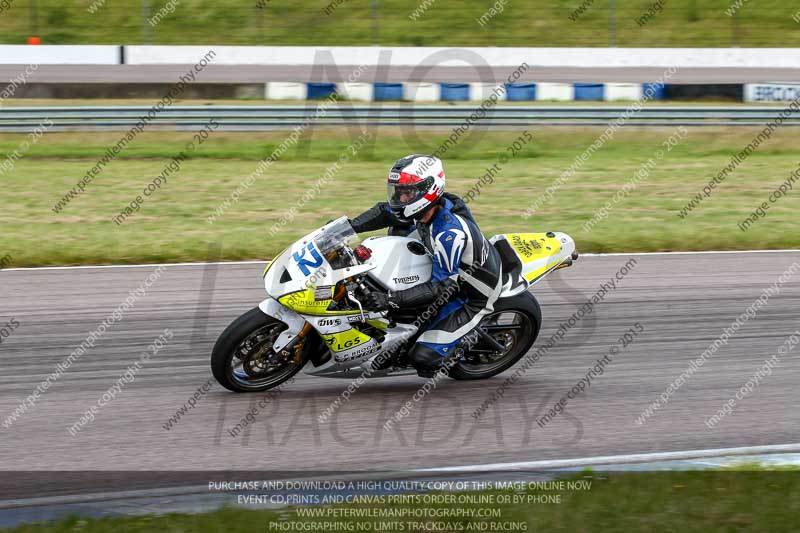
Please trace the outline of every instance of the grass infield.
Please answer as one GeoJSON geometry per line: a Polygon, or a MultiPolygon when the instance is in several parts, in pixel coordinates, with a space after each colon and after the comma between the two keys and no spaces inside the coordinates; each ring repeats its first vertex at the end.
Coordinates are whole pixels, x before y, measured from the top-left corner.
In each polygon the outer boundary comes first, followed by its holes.
{"type": "MultiPolygon", "coordinates": [[[[207,260],[210,244],[221,243],[223,260],[267,259],[315,227],[342,214],[353,216],[386,197],[384,181],[389,166],[403,154],[433,152],[451,131],[424,129],[402,132],[393,128],[378,128],[373,146],[366,146],[321,181],[326,172],[360,133],[343,128],[316,128],[308,139],[291,146],[264,174],[253,181],[212,225],[206,220],[287,136],[288,132],[236,133],[214,131],[150,197],[142,191],[192,139],[192,132],[144,131],[57,215],[51,209],[121,136],[120,132],[47,133],[24,149],[25,134],[0,134],[0,150],[9,155],[0,162],[0,228],[0,257],[10,256],[5,266],[32,266],[189,261],[207,260]],[[113,221],[139,194],[144,198],[140,208],[118,226],[113,221]],[[277,222],[281,229],[271,238],[269,231],[277,222]]],[[[564,231],[576,238],[579,252],[773,249],[800,248],[797,218],[800,196],[792,189],[745,233],[736,227],[798,168],[797,128],[781,127],[683,220],[679,212],[762,128],[689,128],[687,136],[662,156],[644,177],[635,175],[676,130],[672,128],[622,128],[579,167],[528,220],[521,215],[603,133],[603,128],[531,127],[532,141],[520,144],[521,131],[491,132],[466,135],[443,154],[449,191],[475,197],[469,204],[486,236],[504,232],[564,231]],[[582,226],[610,201],[609,213],[586,232],[582,226]],[[483,176],[496,164],[492,177],[483,176]],[[622,186],[637,181],[624,192],[622,186]]]]}
{"type": "Polygon", "coordinates": [[[612,3],[589,0],[550,0],[467,2],[456,0],[383,0],[377,3],[366,0],[281,0],[202,0],[158,1],[133,8],[128,0],[38,0],[38,10],[31,7],[35,0],[16,0],[5,3],[0,28],[3,43],[23,44],[33,30],[44,44],[147,44],[200,45],[211,42],[217,45],[406,46],[604,47],[608,46],[631,47],[779,47],[793,46],[800,35],[798,4],[781,0],[740,1],[724,0],[672,0],[668,2],[621,0],[612,3]]]}

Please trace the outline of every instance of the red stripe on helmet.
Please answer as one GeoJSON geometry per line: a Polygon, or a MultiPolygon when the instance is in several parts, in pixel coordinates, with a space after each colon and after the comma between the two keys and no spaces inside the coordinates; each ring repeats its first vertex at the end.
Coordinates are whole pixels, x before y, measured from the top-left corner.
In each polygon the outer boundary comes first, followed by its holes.
{"type": "Polygon", "coordinates": [[[424,198],[429,201],[433,201],[436,200],[439,194],[439,189],[437,189],[432,192],[424,195],[424,198]]]}
{"type": "Polygon", "coordinates": [[[418,176],[405,172],[401,172],[400,177],[398,183],[404,185],[420,183],[423,179],[418,176]]]}

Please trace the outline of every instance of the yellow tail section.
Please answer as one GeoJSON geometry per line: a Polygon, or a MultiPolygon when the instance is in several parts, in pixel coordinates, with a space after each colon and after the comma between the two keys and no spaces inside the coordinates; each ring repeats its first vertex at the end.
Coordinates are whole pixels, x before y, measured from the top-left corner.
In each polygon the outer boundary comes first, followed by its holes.
{"type": "Polygon", "coordinates": [[[522,267],[521,274],[529,284],[533,284],[554,269],[562,265],[571,264],[575,250],[574,240],[568,234],[557,232],[548,232],[546,233],[512,233],[499,235],[492,238],[493,242],[499,239],[505,239],[516,255],[522,267]]]}

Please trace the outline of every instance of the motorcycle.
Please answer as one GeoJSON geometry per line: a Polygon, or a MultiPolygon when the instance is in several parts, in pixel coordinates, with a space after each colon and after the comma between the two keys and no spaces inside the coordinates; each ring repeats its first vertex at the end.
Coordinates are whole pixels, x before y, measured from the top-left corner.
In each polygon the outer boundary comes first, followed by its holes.
{"type": "MultiPolygon", "coordinates": [[[[347,378],[396,376],[415,373],[407,354],[424,328],[446,302],[437,302],[418,309],[365,310],[361,302],[370,291],[397,291],[429,281],[433,265],[431,255],[416,235],[369,237],[353,248],[358,238],[347,218],[343,216],[306,235],[274,258],[263,271],[264,284],[268,297],[257,306],[236,319],[222,332],[212,351],[211,364],[214,377],[223,387],[236,392],[257,392],[275,387],[288,380],[302,369],[312,376],[347,378]]],[[[489,378],[508,369],[526,354],[538,336],[542,319],[539,303],[528,289],[554,270],[570,266],[578,257],[573,239],[563,232],[498,234],[489,240],[498,252],[502,262],[503,286],[499,298],[477,327],[455,347],[446,370],[449,377],[460,380],[489,378]]]]}

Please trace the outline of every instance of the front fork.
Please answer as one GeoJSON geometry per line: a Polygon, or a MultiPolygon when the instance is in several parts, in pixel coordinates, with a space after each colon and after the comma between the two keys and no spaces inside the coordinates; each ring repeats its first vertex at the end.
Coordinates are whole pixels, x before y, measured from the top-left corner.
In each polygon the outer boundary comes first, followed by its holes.
{"type": "Polygon", "coordinates": [[[303,317],[294,311],[285,307],[272,298],[268,298],[259,303],[258,308],[267,315],[287,325],[287,329],[281,332],[273,345],[273,349],[276,353],[282,351],[296,340],[299,341],[309,332],[312,327],[303,317]]]}

